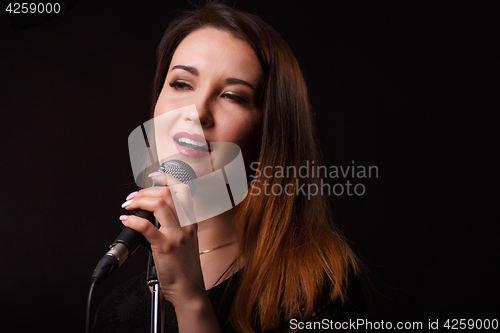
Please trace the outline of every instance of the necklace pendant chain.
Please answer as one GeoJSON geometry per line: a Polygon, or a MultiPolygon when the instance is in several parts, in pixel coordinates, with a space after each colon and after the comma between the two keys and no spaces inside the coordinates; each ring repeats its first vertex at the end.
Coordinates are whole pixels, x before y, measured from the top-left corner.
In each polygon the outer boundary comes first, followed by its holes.
{"type": "Polygon", "coordinates": [[[238,243],[237,242],[239,241],[234,241],[229,243],[228,243],[215,247],[211,249],[206,250],[198,253],[200,254],[198,255],[202,255],[219,249],[238,243]]]}

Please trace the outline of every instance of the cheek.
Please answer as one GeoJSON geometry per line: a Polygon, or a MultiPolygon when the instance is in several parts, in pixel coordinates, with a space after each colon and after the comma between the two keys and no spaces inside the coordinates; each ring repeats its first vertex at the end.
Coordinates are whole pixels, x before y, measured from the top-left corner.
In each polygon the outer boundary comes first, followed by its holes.
{"type": "Polygon", "coordinates": [[[260,146],[260,138],[257,137],[258,129],[258,125],[260,125],[260,122],[248,125],[248,123],[244,125],[240,126],[234,128],[236,136],[233,142],[237,144],[242,151],[245,163],[247,164],[258,157],[257,155],[259,151],[258,150],[260,146]]]}
{"type": "Polygon", "coordinates": [[[244,116],[236,118],[229,119],[225,119],[225,126],[227,135],[230,142],[236,143],[241,146],[246,145],[248,141],[252,139],[257,128],[260,123],[256,117],[244,116]]]}
{"type": "Polygon", "coordinates": [[[184,104],[180,102],[175,100],[167,91],[164,90],[168,88],[169,87],[164,87],[161,92],[154,109],[154,115],[155,117],[163,114],[167,112],[175,110],[180,108],[186,106],[184,102],[184,104]]]}

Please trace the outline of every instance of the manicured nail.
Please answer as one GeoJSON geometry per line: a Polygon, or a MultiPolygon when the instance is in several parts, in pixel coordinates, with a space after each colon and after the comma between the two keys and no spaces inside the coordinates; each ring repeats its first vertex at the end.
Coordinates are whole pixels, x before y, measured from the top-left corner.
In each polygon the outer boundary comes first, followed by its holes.
{"type": "Polygon", "coordinates": [[[134,198],[138,193],[138,191],[137,191],[130,193],[126,198],[126,200],[130,200],[134,198]]]}
{"type": "Polygon", "coordinates": [[[157,171],[155,172],[153,172],[148,175],[148,177],[153,178],[151,177],[155,177],[161,175],[162,175],[162,173],[157,171]]]}
{"type": "Polygon", "coordinates": [[[127,219],[128,217],[128,215],[122,215],[118,218],[122,221],[123,221],[127,219]]]}
{"type": "Polygon", "coordinates": [[[123,208],[124,208],[131,204],[133,200],[129,200],[125,202],[120,206],[123,208]]]}

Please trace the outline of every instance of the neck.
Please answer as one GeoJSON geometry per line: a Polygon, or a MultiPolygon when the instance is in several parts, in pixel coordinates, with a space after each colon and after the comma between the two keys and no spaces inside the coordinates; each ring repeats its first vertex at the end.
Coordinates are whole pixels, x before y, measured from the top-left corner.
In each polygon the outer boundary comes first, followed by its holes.
{"type": "MultiPolygon", "coordinates": [[[[238,245],[234,244],[210,252],[200,256],[200,262],[207,291],[215,285],[222,282],[239,270],[244,265],[241,257],[237,262],[230,266],[238,257],[238,245]]],[[[238,238],[234,222],[234,217],[237,210],[233,209],[222,214],[210,219],[204,221],[198,224],[198,233],[199,252],[201,252],[239,239],[238,238]]]]}
{"type": "Polygon", "coordinates": [[[199,250],[200,252],[206,250],[219,246],[232,241],[238,240],[237,234],[234,223],[235,209],[232,209],[222,214],[204,221],[198,224],[198,236],[199,250]]]}

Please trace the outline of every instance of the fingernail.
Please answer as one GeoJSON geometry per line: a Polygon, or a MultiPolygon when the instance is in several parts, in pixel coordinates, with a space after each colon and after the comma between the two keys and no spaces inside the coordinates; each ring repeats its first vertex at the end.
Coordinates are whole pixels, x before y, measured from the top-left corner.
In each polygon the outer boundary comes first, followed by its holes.
{"type": "Polygon", "coordinates": [[[123,221],[127,219],[128,217],[128,215],[122,215],[118,218],[122,221],[123,221]]]}
{"type": "Polygon", "coordinates": [[[129,200],[125,202],[120,206],[123,208],[124,208],[131,204],[133,200],[129,200]]]}
{"type": "Polygon", "coordinates": [[[137,191],[130,193],[126,198],[126,200],[130,200],[134,198],[138,193],[138,191],[137,191]]]}
{"type": "Polygon", "coordinates": [[[162,173],[157,171],[155,172],[153,172],[148,175],[148,177],[155,177],[161,175],[162,175],[162,173]]]}

